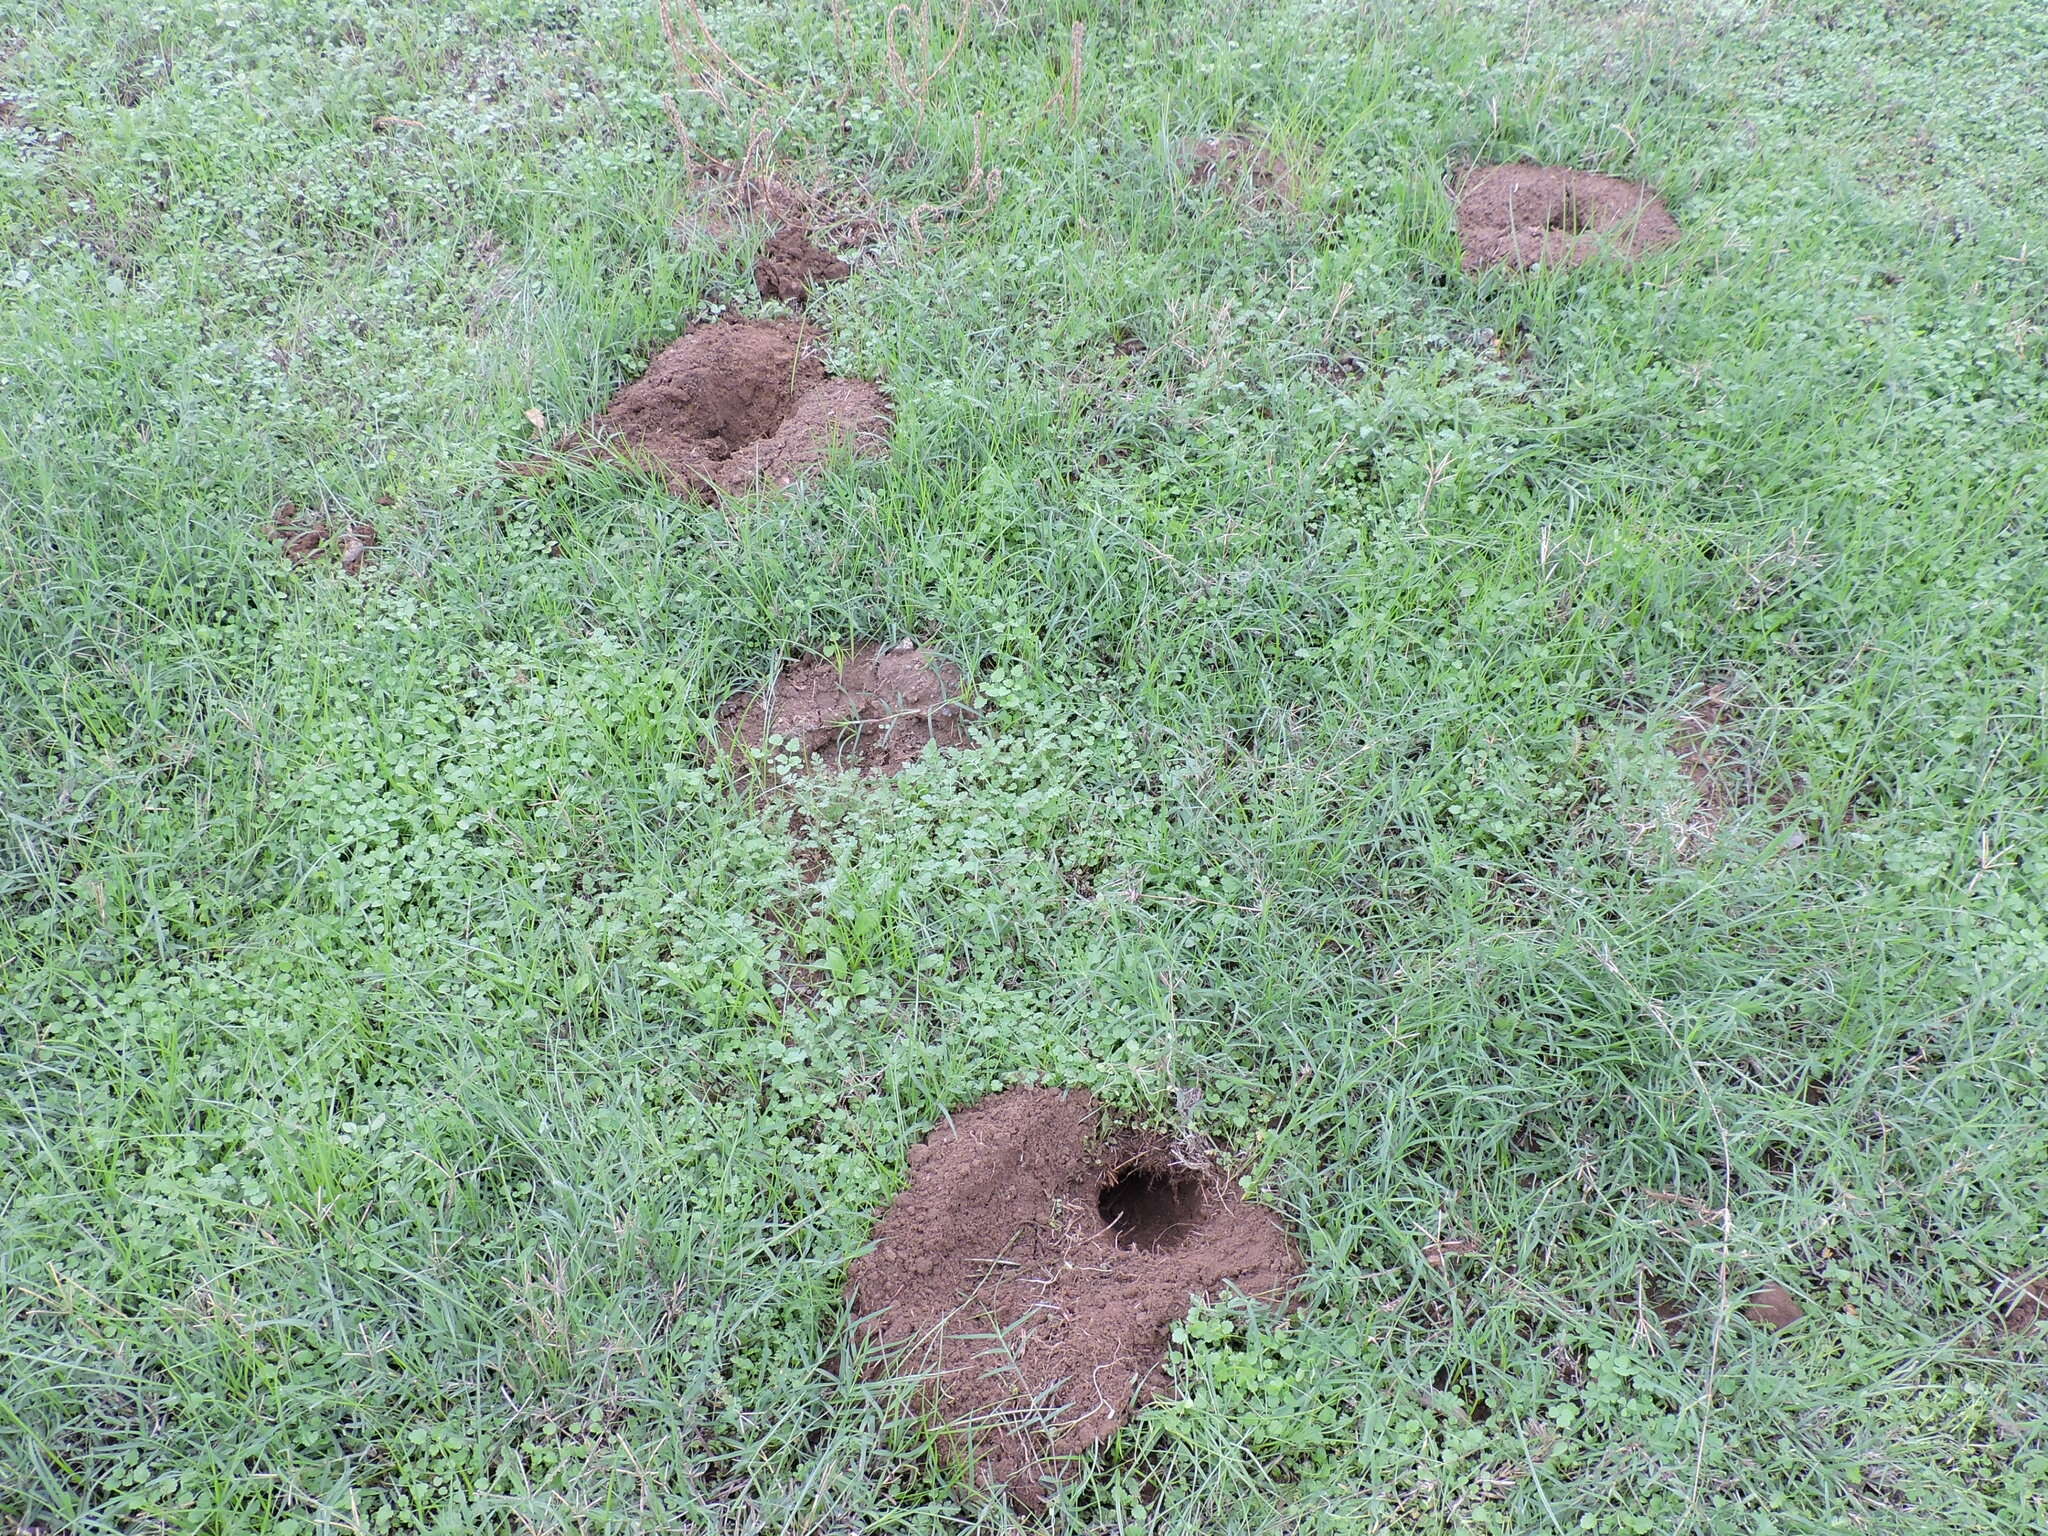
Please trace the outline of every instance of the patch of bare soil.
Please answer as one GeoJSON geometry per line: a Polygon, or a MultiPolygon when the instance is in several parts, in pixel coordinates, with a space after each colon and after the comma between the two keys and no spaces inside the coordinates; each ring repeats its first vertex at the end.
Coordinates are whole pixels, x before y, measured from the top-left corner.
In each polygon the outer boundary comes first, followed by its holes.
{"type": "Polygon", "coordinates": [[[722,752],[744,759],[776,738],[804,771],[853,770],[868,774],[892,775],[918,759],[930,743],[945,751],[972,745],[966,728],[976,712],[962,700],[964,681],[960,668],[904,641],[892,646],[862,645],[838,662],[819,657],[787,664],[764,690],[736,695],[718,711],[718,739],[722,752]]]}
{"type": "Polygon", "coordinates": [[[1462,177],[1456,193],[1456,223],[1468,273],[1496,267],[1518,270],[1534,266],[1575,266],[1605,254],[1631,259],[1678,242],[1680,231],[1661,196],[1640,182],[1565,168],[1520,163],[1472,168],[1462,177]]]}
{"type": "Polygon", "coordinates": [[[335,518],[325,504],[303,510],[292,500],[281,502],[274,512],[269,536],[281,542],[283,553],[293,566],[303,566],[327,553],[335,554],[343,574],[358,574],[369,552],[379,542],[374,526],[366,521],[335,518]]]}
{"type": "Polygon", "coordinates": [[[811,242],[841,254],[874,246],[881,234],[877,208],[861,187],[835,183],[829,175],[786,164],[771,167],[751,157],[744,164],[702,158],[694,167],[692,181],[696,197],[677,225],[680,238],[723,244],[742,237],[751,230],[799,227],[811,242]]]}
{"type": "Polygon", "coordinates": [[[1797,788],[1780,788],[1766,796],[1761,787],[1760,749],[1752,726],[1744,721],[1750,706],[1744,703],[1740,682],[1722,681],[1707,685],[1681,712],[1669,748],[1695,790],[1695,804],[1671,826],[1674,848],[1680,857],[1689,857],[1713,844],[1730,818],[1761,804],[1777,814],[1777,825],[1787,849],[1799,849],[1807,843],[1804,831],[1793,823],[1789,809],[1797,788]]]}
{"type": "Polygon", "coordinates": [[[2000,1287],[1993,1309],[1999,1326],[2004,1332],[2015,1333],[2030,1331],[2048,1317],[2048,1271],[2034,1274],[2009,1277],[2000,1287]]]}
{"type": "Polygon", "coordinates": [[[1232,1287],[1254,1297],[1281,1299],[1300,1277],[1300,1260],[1278,1217],[1243,1197],[1206,1159],[1184,1158],[1161,1136],[1105,1128],[1102,1107],[1087,1093],[1015,1087],[947,1118],[909,1156],[909,1185],[877,1223],[874,1247],[852,1265],[847,1291],[860,1338],[879,1346],[881,1371],[925,1374],[927,1401],[974,1458],[982,1481],[1034,1506],[1063,1465],[1115,1431],[1164,1386],[1161,1369],[1173,1323],[1187,1314],[1191,1297],[1216,1298],[1232,1287]]]}
{"type": "Polygon", "coordinates": [[[861,457],[884,453],[893,415],[889,400],[873,381],[828,377],[816,328],[795,320],[724,320],[696,327],[655,355],[642,377],[624,386],[597,418],[563,444],[564,449],[593,446],[657,468],[679,495],[704,496],[789,484],[821,464],[839,443],[861,457]]]}
{"type": "Polygon", "coordinates": [[[1730,814],[1749,802],[1751,790],[1737,741],[1730,735],[1737,713],[1730,685],[1718,683],[1709,685],[1681,715],[1671,749],[1698,793],[1698,808],[1686,825],[1676,831],[1675,840],[1680,855],[1711,843],[1730,814]]]}
{"type": "Polygon", "coordinates": [[[1182,147],[1181,158],[1190,181],[1197,186],[1210,187],[1239,197],[1255,208],[1266,210],[1295,207],[1298,199],[1298,182],[1289,164],[1274,151],[1241,134],[1187,141],[1182,147]]]}
{"type": "Polygon", "coordinates": [[[1752,1324],[1775,1331],[1785,1329],[1805,1317],[1804,1307],[1788,1288],[1776,1282],[1765,1282],[1750,1295],[1744,1309],[1745,1315],[1752,1324]]]}
{"type": "Polygon", "coordinates": [[[813,243],[811,230],[798,222],[782,226],[768,241],[754,267],[755,284],[762,298],[802,304],[814,289],[849,276],[852,269],[845,260],[813,243]]]}
{"type": "Polygon", "coordinates": [[[818,188],[807,185],[798,176],[706,158],[696,165],[692,178],[698,197],[681,230],[686,237],[693,233],[721,241],[730,239],[748,225],[807,222],[824,208],[824,196],[818,188]]]}

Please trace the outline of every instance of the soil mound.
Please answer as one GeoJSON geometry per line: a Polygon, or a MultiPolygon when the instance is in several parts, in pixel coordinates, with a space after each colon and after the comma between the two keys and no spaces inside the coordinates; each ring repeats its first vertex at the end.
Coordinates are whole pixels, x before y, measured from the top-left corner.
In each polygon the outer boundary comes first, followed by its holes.
{"type": "Polygon", "coordinates": [[[1192,140],[1183,146],[1182,159],[1191,182],[1198,186],[1212,187],[1241,196],[1258,208],[1293,207],[1299,189],[1291,168],[1283,158],[1242,134],[1222,137],[1192,140]]]}
{"type": "Polygon", "coordinates": [[[817,330],[800,322],[727,320],[696,327],[657,354],[642,377],[624,387],[570,448],[596,441],[608,451],[658,467],[679,494],[703,496],[748,490],[760,484],[786,486],[824,461],[837,442],[859,455],[883,453],[892,420],[888,397],[871,381],[827,377],[817,330]]]}
{"type": "Polygon", "coordinates": [[[963,681],[960,669],[905,641],[890,647],[861,645],[840,663],[819,657],[786,665],[765,690],[735,695],[717,713],[721,749],[738,757],[778,736],[806,771],[854,770],[872,774],[893,774],[919,758],[929,742],[946,751],[971,744],[965,727],[975,712],[961,700],[963,681]]]}
{"type": "Polygon", "coordinates": [[[1677,242],[1681,233],[1661,196],[1640,183],[1590,172],[1520,163],[1473,168],[1461,181],[1456,198],[1456,222],[1468,273],[1501,266],[1517,271],[1534,265],[1574,266],[1608,253],[1630,259],[1677,242]]]}
{"type": "Polygon", "coordinates": [[[270,535],[281,543],[284,554],[293,566],[302,566],[331,551],[337,553],[342,573],[355,576],[361,569],[369,551],[379,543],[374,525],[364,521],[340,520],[338,528],[324,505],[302,510],[295,502],[287,500],[274,509],[270,535]]]}
{"type": "Polygon", "coordinates": [[[878,1221],[874,1248],[852,1265],[847,1289],[859,1336],[880,1346],[884,1371],[928,1373],[928,1404],[971,1448],[984,1481],[1034,1505],[1059,1464],[1109,1436],[1157,1391],[1172,1324],[1188,1312],[1191,1296],[1214,1298],[1232,1286],[1252,1296],[1279,1298],[1299,1279],[1300,1262],[1277,1216],[1248,1202],[1211,1167],[1190,1165],[1160,1136],[1137,1132],[1103,1134],[1101,1106],[1087,1093],[1016,1087],[951,1116],[909,1155],[909,1185],[878,1221]]]}
{"type": "Polygon", "coordinates": [[[763,298],[801,304],[815,288],[849,277],[852,267],[838,256],[814,244],[811,230],[800,224],[788,224],[776,232],[767,243],[753,270],[758,292],[763,298]]]}
{"type": "Polygon", "coordinates": [[[1773,1280],[1765,1283],[1752,1293],[1745,1306],[1745,1315],[1754,1325],[1775,1331],[1784,1329],[1803,1319],[1806,1310],[1789,1289],[1773,1280]]]}

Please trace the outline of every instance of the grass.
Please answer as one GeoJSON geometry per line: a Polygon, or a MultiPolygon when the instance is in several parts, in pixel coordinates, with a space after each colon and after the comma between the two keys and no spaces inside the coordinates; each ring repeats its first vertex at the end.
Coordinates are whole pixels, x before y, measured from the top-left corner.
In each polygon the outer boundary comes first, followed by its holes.
{"type": "Polygon", "coordinates": [[[1061,1531],[2035,1532],[2048,1522],[2048,1346],[2001,1326],[2000,1288],[2048,1264],[2048,522],[2048,115],[2038,89],[2048,23],[2024,0],[1858,7],[1215,4],[1025,0],[946,15],[856,4],[715,7],[704,16],[723,51],[690,87],[648,5],[79,4],[0,4],[0,965],[0,1528],[22,1532],[1001,1531],[1025,1518],[974,1493],[891,1389],[854,1385],[841,1283],[915,1143],[945,1109],[1023,1079],[1078,1086],[1237,1147],[1306,1250],[1303,1304],[1281,1317],[1223,1300],[1190,1315],[1171,1362],[1177,1384],[1041,1520],[1061,1531]],[[840,465],[802,496],[700,508],[612,468],[520,481],[499,466],[589,413],[658,346],[712,307],[753,310],[748,247],[691,236],[711,156],[825,176],[884,225],[879,255],[818,301],[840,365],[887,378],[901,418],[886,465],[840,465]],[[711,711],[786,653],[917,634],[978,671],[989,744],[870,786],[815,781],[757,809],[699,750],[711,711]],[[1523,154],[1646,178],[1669,195],[1684,245],[1633,267],[1467,279],[1441,187],[1447,165],[1523,154]],[[1183,174],[1180,141],[1239,130],[1279,145],[1299,178],[1299,208],[1250,207],[1183,174]],[[361,580],[285,564],[261,532],[281,498],[373,520],[382,538],[361,580]],[[794,808],[828,852],[828,878],[804,884],[786,832],[794,808]],[[1806,1314],[1774,1333],[1743,1310],[1773,1280],[1806,1314]]]}

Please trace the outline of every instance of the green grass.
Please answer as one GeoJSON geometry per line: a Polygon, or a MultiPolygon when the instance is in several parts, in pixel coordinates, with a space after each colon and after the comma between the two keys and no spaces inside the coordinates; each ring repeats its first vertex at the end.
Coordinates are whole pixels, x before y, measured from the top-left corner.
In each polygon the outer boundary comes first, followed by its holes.
{"type": "Polygon", "coordinates": [[[935,80],[897,17],[908,94],[891,82],[882,0],[716,7],[707,18],[738,73],[691,93],[648,5],[0,4],[0,897],[0,1530],[31,1532],[996,1531],[1024,1520],[965,1487],[891,1388],[855,1386],[843,1273],[939,1112],[1022,1079],[1079,1086],[1240,1148],[1307,1255],[1302,1305],[1280,1318],[1223,1302],[1193,1315],[1172,1361],[1180,1395],[1144,1414],[1043,1516],[1050,1531],[2038,1532],[2048,1521],[2048,1340],[1997,1329],[1997,1287],[2048,1262],[2048,96],[2048,18],[2029,0],[1770,7],[1697,0],[1676,17],[1552,4],[1209,5],[1028,0],[984,8],[935,80]],[[828,173],[883,221],[882,252],[818,302],[844,366],[885,376],[901,412],[893,456],[761,505],[698,508],[611,469],[511,480],[531,409],[573,423],[707,306],[753,309],[748,252],[677,234],[708,193],[679,152],[666,92],[703,153],[828,173]],[[914,633],[979,671],[990,744],[871,786],[815,782],[758,809],[701,752],[710,712],[790,651],[914,633]],[[1646,178],[1668,193],[1687,240],[1637,268],[1467,279],[1441,187],[1449,164],[1526,154],[1646,178]],[[1270,135],[1298,167],[1300,210],[1260,212],[1186,183],[1174,145],[1234,128],[1270,135]],[[383,534],[364,580],[284,564],[261,530],[284,497],[347,508],[383,534]],[[1704,795],[1670,745],[1708,685],[1736,700],[1704,795]],[[1765,1278],[1792,1288],[1807,1317],[1770,1334],[1740,1310],[1765,1278]],[[799,808],[830,850],[829,878],[806,887],[785,834],[799,808]]]}

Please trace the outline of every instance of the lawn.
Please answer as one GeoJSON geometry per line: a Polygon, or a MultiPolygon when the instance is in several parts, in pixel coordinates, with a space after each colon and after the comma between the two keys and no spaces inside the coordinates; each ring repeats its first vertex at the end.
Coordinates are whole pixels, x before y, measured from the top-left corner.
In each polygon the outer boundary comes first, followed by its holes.
{"type": "Polygon", "coordinates": [[[1626,6],[1581,0],[1024,0],[422,5],[411,0],[0,0],[0,1533],[945,1532],[2040,1532],[2048,1520],[2048,15],[2035,0],[1626,6]],[[1175,1330],[1162,1393],[1030,1508],[986,1491],[927,1399],[862,1347],[845,1281],[941,1116],[1016,1084],[1089,1091],[1129,1121],[1218,1154],[1300,1248],[1291,1303],[1209,1296],[1175,1330]],[[882,381],[895,415],[886,457],[835,453],[791,489],[696,499],[636,465],[559,450],[693,322],[784,314],[753,282],[768,184],[861,232],[850,275],[808,301],[836,374],[882,381]],[[819,773],[765,788],[718,746],[720,706],[796,661],[909,639],[958,667],[977,711],[963,744],[886,776],[819,773]],[[1467,165],[1526,159],[1640,179],[1664,194],[1683,238],[1637,260],[1467,273],[1447,192],[1467,165]],[[1216,169],[1197,146],[1223,135],[1276,158],[1216,169]]]}

